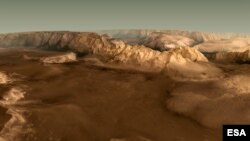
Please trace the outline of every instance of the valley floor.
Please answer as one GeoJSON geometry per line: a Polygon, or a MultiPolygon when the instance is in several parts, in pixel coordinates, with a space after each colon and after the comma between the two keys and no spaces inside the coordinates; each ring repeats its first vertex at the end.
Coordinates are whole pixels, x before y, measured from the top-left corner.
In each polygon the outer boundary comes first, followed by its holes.
{"type": "MultiPolygon", "coordinates": [[[[91,63],[83,59],[78,62],[67,64],[44,64],[38,61],[26,60],[22,55],[29,55],[34,57],[38,57],[59,54],[59,52],[40,51],[36,49],[20,48],[2,48],[0,51],[0,71],[5,73],[12,77],[13,82],[5,85],[0,85],[0,93],[2,97],[9,91],[14,88],[21,89],[25,92],[22,98],[13,104],[11,100],[1,99],[1,110],[0,123],[1,127],[0,140],[31,141],[126,141],[124,139],[140,141],[221,141],[221,128],[209,128],[202,125],[191,118],[169,111],[166,105],[166,101],[171,98],[170,93],[175,89],[186,84],[183,82],[177,82],[170,79],[166,76],[127,69],[114,69],[92,65],[91,63]]],[[[225,66],[221,65],[220,67],[229,72],[231,71],[230,66],[225,66]]]]}

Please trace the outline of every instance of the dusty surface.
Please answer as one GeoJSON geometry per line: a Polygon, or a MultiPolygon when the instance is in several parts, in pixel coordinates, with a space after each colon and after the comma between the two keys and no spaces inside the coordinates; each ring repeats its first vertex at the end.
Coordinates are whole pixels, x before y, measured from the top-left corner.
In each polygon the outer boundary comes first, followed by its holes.
{"type": "MultiPolygon", "coordinates": [[[[168,31],[162,31],[161,33],[170,37],[180,36],[194,40],[197,45],[193,47],[178,47],[165,51],[153,50],[151,46],[131,44],[125,39],[118,39],[90,32],[34,32],[7,34],[0,34],[0,45],[6,48],[0,48],[0,90],[1,94],[0,107],[2,108],[0,141],[103,141],[217,141],[221,140],[221,128],[223,124],[246,124],[250,122],[250,101],[250,79],[249,50],[245,50],[249,45],[249,38],[241,38],[235,37],[224,39],[218,34],[194,32],[168,31]]],[[[149,37],[154,33],[150,31],[140,32],[127,32],[124,36],[138,41],[149,37]]],[[[168,37],[161,40],[152,40],[158,43],[164,42],[168,43],[168,37]]],[[[170,42],[179,44],[177,39],[170,42]]]]}
{"type": "MultiPolygon", "coordinates": [[[[26,91],[25,97],[21,101],[19,105],[15,105],[14,110],[22,108],[24,111],[21,115],[26,121],[20,125],[20,121],[15,121],[9,129],[6,133],[1,136],[14,140],[29,141],[104,141],[136,138],[155,141],[219,141],[221,138],[219,129],[208,128],[201,125],[197,122],[184,116],[176,114],[168,110],[165,103],[170,96],[170,92],[180,84],[173,81],[167,77],[159,74],[147,73],[124,69],[112,69],[93,66],[91,62],[82,60],[71,64],[56,64],[48,65],[40,62],[25,59],[22,55],[30,55],[38,57],[45,57],[62,53],[43,51],[35,49],[13,49],[1,49],[0,54],[0,61],[1,71],[11,74],[16,73],[20,80],[8,85],[1,85],[0,89],[2,93],[8,92],[10,88],[26,86],[22,88],[26,91]],[[20,126],[18,133],[12,134],[14,126],[20,126]]],[[[1,115],[1,125],[6,124],[7,120],[11,116],[3,111],[1,115]]]]}

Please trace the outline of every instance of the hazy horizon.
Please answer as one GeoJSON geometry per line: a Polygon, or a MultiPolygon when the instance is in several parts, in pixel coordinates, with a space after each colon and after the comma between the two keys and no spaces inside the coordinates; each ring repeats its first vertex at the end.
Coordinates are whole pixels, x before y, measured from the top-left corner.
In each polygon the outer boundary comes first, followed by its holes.
{"type": "Polygon", "coordinates": [[[212,0],[208,1],[202,0],[191,0],[187,1],[181,0],[167,0],[169,1],[157,0],[152,1],[150,0],[139,0],[135,1],[129,0],[125,1],[119,0],[108,0],[104,1],[98,0],[84,0],[86,1],[74,0],[69,1],[63,0],[45,0],[41,1],[33,0],[25,0],[21,1],[13,0],[0,2],[0,33],[35,31],[87,31],[106,30],[129,29],[163,29],[184,30],[193,31],[216,32],[243,33],[250,33],[250,28],[247,27],[250,25],[250,19],[246,17],[250,10],[248,6],[250,2],[246,0],[236,1],[222,0],[218,1],[212,0]]]}

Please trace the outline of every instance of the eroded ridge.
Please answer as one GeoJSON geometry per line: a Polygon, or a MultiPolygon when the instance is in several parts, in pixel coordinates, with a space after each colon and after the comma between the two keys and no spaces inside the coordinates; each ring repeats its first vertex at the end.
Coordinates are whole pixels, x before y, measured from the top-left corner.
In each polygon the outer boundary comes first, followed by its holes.
{"type": "Polygon", "coordinates": [[[53,50],[69,50],[77,53],[78,54],[91,54],[96,56],[104,62],[119,65],[123,65],[130,66],[142,69],[146,71],[155,72],[162,72],[167,75],[175,79],[182,80],[205,80],[216,79],[222,76],[220,69],[216,68],[213,64],[209,63],[205,56],[197,50],[193,48],[186,47],[176,48],[169,51],[160,52],[141,45],[130,45],[125,43],[121,40],[110,38],[106,36],[99,35],[95,33],[85,32],[32,32],[30,33],[4,34],[0,36],[0,45],[5,47],[12,46],[38,47],[53,50]]]}

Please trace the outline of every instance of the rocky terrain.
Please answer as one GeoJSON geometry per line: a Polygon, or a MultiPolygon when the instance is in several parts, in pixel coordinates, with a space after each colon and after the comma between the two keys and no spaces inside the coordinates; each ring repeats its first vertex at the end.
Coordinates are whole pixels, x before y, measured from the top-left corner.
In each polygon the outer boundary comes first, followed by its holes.
{"type": "Polygon", "coordinates": [[[193,79],[197,79],[201,80],[206,79],[213,79],[221,76],[219,69],[208,63],[207,59],[200,52],[193,48],[185,47],[174,49],[167,52],[162,52],[150,49],[142,45],[130,45],[125,43],[121,40],[116,39],[103,36],[93,33],[83,33],[61,32],[57,33],[53,32],[42,32],[38,33],[28,33],[10,34],[2,35],[0,42],[2,46],[27,46],[40,47],[45,49],[61,51],[65,50],[69,50],[74,52],[78,54],[89,54],[97,56],[101,60],[107,63],[130,66],[131,67],[137,67],[137,68],[152,72],[161,72],[174,78],[193,79]],[[190,75],[193,71],[196,75],[190,75]],[[191,68],[188,66],[194,66],[191,68]]]}
{"type": "Polygon", "coordinates": [[[162,31],[154,30],[133,30],[129,31],[104,31],[96,33],[92,32],[35,32],[0,34],[0,90],[2,98],[0,106],[7,111],[7,115],[0,119],[3,125],[0,135],[0,141],[11,140],[29,140],[33,141],[48,140],[54,141],[65,140],[83,140],[94,141],[98,140],[121,141],[163,141],[167,140],[180,141],[204,141],[208,140],[215,141],[220,140],[221,125],[227,123],[234,124],[249,123],[249,101],[250,88],[248,84],[250,80],[249,65],[249,38],[237,35],[195,32],[177,31],[166,30],[162,31]]]}

